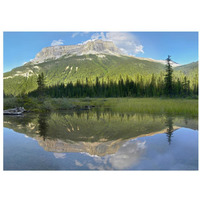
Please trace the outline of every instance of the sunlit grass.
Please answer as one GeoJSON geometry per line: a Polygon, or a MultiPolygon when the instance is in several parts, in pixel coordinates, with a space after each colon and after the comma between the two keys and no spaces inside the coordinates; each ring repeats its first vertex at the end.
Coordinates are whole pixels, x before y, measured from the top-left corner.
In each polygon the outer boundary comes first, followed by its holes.
{"type": "Polygon", "coordinates": [[[198,116],[198,100],[194,99],[172,99],[168,98],[163,99],[155,98],[105,98],[93,98],[89,99],[76,99],[75,102],[73,98],[68,100],[75,103],[73,104],[81,106],[88,105],[93,105],[99,107],[105,108],[109,108],[116,112],[137,113],[159,114],[166,114],[183,115],[198,116]]]}
{"type": "Polygon", "coordinates": [[[163,114],[167,114],[186,115],[197,116],[198,114],[198,100],[186,99],[167,99],[147,98],[121,98],[119,99],[108,99],[108,101],[103,105],[106,106],[111,107],[113,110],[121,112],[134,112],[138,113],[163,114]]]}
{"type": "MultiPolygon", "coordinates": [[[[82,108],[87,105],[92,105],[96,107],[104,109],[108,108],[116,112],[135,113],[159,114],[182,115],[187,115],[197,117],[198,115],[198,99],[177,99],[163,98],[165,99],[157,98],[56,98],[47,98],[43,104],[44,109],[51,110],[64,110],[71,109],[75,107],[82,108]]],[[[6,99],[5,97],[4,102],[4,109],[6,109],[18,106],[17,100],[12,98],[6,99]]]]}

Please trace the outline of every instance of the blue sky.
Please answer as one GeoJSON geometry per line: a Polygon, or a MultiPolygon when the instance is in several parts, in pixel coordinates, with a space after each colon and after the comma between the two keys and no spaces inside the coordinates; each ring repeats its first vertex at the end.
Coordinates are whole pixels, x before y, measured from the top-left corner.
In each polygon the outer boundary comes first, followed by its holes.
{"type": "Polygon", "coordinates": [[[34,58],[35,56],[42,48],[55,45],[69,45],[82,43],[88,40],[95,39],[112,40],[121,50],[130,55],[133,55],[139,57],[151,58],[155,59],[160,60],[166,59],[168,55],[171,55],[172,60],[180,64],[186,64],[198,60],[198,32],[4,32],[4,72],[9,71],[14,68],[20,66],[34,58]]]}

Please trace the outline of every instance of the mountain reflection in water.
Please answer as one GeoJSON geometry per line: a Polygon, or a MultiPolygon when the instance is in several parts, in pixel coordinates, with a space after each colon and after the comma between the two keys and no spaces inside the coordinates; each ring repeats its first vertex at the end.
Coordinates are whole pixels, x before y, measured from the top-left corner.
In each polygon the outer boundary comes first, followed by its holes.
{"type": "MultiPolygon", "coordinates": [[[[20,117],[4,116],[4,126],[15,131],[15,132],[22,133],[31,138],[37,141],[40,146],[47,152],[53,152],[54,158],[60,160],[65,160],[67,155],[66,153],[81,153],[82,157],[87,157],[87,159],[83,159],[82,162],[74,157],[73,159],[75,164],[72,168],[68,167],[66,169],[77,169],[81,168],[86,169],[128,169],[141,163],[141,158],[145,155],[150,154],[149,145],[152,141],[146,136],[154,136],[154,141],[158,141],[152,146],[156,147],[159,152],[170,148],[174,148],[173,144],[174,140],[177,144],[176,137],[173,137],[175,133],[188,131],[197,130],[198,126],[198,120],[164,115],[126,114],[115,113],[110,111],[105,112],[95,111],[86,111],[84,112],[59,112],[47,114],[32,114],[30,113],[20,117]],[[87,160],[93,159],[91,163],[87,160]],[[162,135],[166,135],[164,140],[162,135]],[[180,127],[185,127],[184,129],[180,127]]],[[[149,169],[159,169],[160,164],[158,167],[149,166],[149,169]]],[[[142,162],[146,161],[149,159],[144,159],[142,162]]],[[[141,165],[138,169],[142,169],[141,165]]],[[[6,145],[4,140],[4,146],[6,145]]],[[[191,169],[192,167],[187,168],[191,169]]]]}

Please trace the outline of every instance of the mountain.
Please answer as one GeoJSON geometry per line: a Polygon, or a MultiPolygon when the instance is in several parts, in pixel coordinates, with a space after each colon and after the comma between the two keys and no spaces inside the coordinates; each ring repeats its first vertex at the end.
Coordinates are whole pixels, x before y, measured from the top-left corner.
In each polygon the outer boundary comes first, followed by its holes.
{"type": "Polygon", "coordinates": [[[123,54],[123,52],[115,46],[113,42],[109,41],[96,40],[94,41],[89,41],[85,43],[77,45],[57,46],[43,48],[41,52],[38,53],[33,61],[32,61],[34,64],[41,63],[50,59],[57,59],[63,56],[68,56],[75,55],[79,56],[87,54],[102,54],[119,55],[123,54]]]}
{"type": "Polygon", "coordinates": [[[16,68],[9,72],[4,73],[4,92],[7,96],[8,94],[19,95],[22,91],[29,92],[35,90],[37,87],[37,75],[43,72],[45,76],[46,85],[53,85],[63,83],[65,84],[71,81],[74,83],[79,79],[81,81],[85,81],[86,77],[94,82],[97,76],[101,79],[102,78],[107,79],[108,77],[115,80],[119,78],[120,74],[123,77],[129,76],[133,78],[136,78],[138,74],[145,76],[150,76],[152,73],[157,74],[165,71],[165,65],[164,61],[159,61],[151,59],[139,58],[132,56],[125,55],[120,49],[116,47],[112,41],[93,40],[79,45],[57,46],[43,48],[36,56],[33,60],[21,66],[16,68]]]}
{"type": "Polygon", "coordinates": [[[185,74],[186,75],[193,73],[198,73],[198,60],[197,62],[193,62],[188,64],[177,67],[173,70],[178,71],[179,71],[185,74]]]}
{"type": "MultiPolygon", "coordinates": [[[[138,59],[145,60],[149,61],[154,62],[160,63],[164,65],[167,65],[167,60],[156,60],[151,58],[147,58],[137,57],[138,59]]],[[[173,61],[170,61],[171,66],[174,68],[179,67],[177,66],[181,66],[181,65],[173,61]]]]}

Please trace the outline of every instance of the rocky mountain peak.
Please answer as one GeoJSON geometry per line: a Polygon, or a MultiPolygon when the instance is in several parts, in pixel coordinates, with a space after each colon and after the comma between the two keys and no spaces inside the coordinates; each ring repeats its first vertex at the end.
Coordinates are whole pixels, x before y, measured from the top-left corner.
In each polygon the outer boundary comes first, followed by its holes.
{"type": "Polygon", "coordinates": [[[75,55],[94,54],[104,54],[119,55],[124,53],[118,48],[115,45],[112,41],[94,40],[90,40],[82,44],[76,45],[75,45],[55,46],[43,48],[36,56],[35,59],[32,60],[33,63],[41,63],[49,59],[57,59],[65,55],[75,55]]]}
{"type": "Polygon", "coordinates": [[[95,53],[100,53],[117,54],[123,54],[120,49],[116,47],[114,43],[111,41],[95,40],[91,41],[88,41],[88,42],[84,44],[84,48],[85,54],[87,51],[91,51],[95,53]]]}

